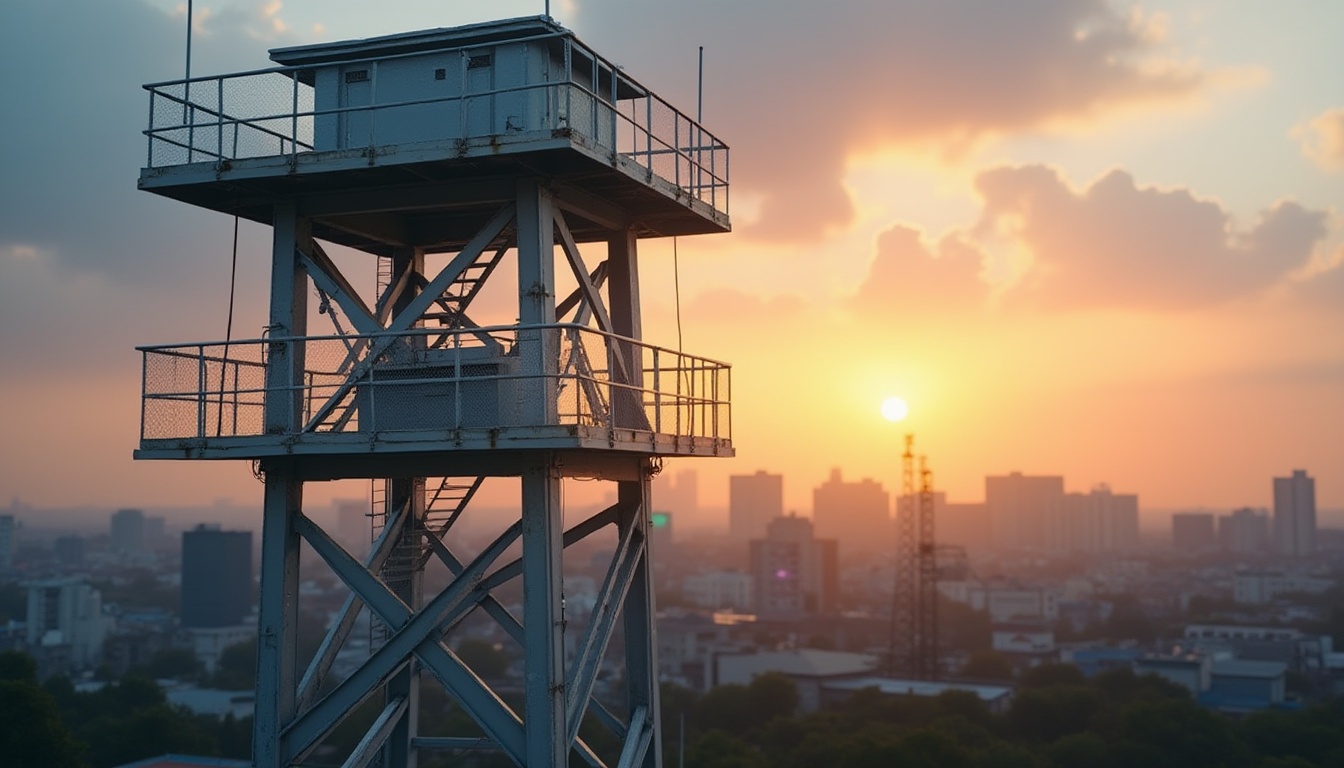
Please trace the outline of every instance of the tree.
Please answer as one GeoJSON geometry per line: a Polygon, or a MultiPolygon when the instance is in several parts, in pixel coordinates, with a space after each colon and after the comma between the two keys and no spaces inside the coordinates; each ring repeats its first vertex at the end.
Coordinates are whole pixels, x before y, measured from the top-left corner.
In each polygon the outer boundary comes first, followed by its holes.
{"type": "Polygon", "coordinates": [[[194,678],[200,675],[202,668],[201,662],[191,650],[183,648],[165,648],[154,653],[143,668],[143,673],[154,679],[181,679],[194,678]]]}
{"type": "Polygon", "coordinates": [[[1013,699],[1007,715],[1010,732],[1014,737],[1030,741],[1052,742],[1064,736],[1084,732],[1090,727],[1094,715],[1102,708],[1103,696],[1093,688],[1073,686],[1030,688],[1020,690],[1013,699]]]}
{"type": "Polygon", "coordinates": [[[1067,735],[1059,739],[1047,749],[1046,754],[1055,768],[1118,768],[1115,756],[1104,739],[1093,732],[1067,735]]]}
{"type": "Polygon", "coordinates": [[[38,683],[36,661],[28,654],[17,651],[7,651],[0,654],[0,680],[18,682],[30,682],[34,684],[38,683]]]}
{"type": "Polygon", "coordinates": [[[55,698],[36,684],[35,673],[31,680],[0,679],[0,768],[76,768],[82,765],[80,757],[81,748],[68,727],[62,721],[55,698]]]}
{"type": "Polygon", "coordinates": [[[1053,663],[1041,665],[1027,670],[1019,678],[1019,688],[1037,688],[1067,686],[1083,686],[1087,684],[1087,678],[1077,666],[1072,664],[1053,663]]]}
{"type": "Polygon", "coordinates": [[[685,764],[690,768],[763,768],[767,765],[761,754],[746,743],[722,730],[715,729],[710,731],[695,741],[688,751],[685,764]]]}
{"type": "Polygon", "coordinates": [[[226,647],[222,652],[216,663],[214,675],[211,680],[211,685],[226,690],[246,690],[254,688],[256,682],[257,666],[257,642],[255,638],[226,647]]]}
{"type": "Polygon", "coordinates": [[[748,694],[751,708],[757,724],[762,724],[776,718],[785,718],[793,716],[799,704],[799,695],[795,683],[786,676],[778,672],[767,672],[754,677],[748,687],[748,694]]]}
{"type": "Polygon", "coordinates": [[[1181,700],[1170,699],[1158,701],[1142,701],[1132,705],[1124,715],[1120,746],[1125,747],[1121,756],[1123,765],[1141,765],[1145,768],[1232,768],[1246,764],[1248,755],[1244,744],[1236,738],[1228,721],[1223,717],[1205,709],[1190,699],[1181,700]]]}
{"type": "Polygon", "coordinates": [[[729,733],[741,734],[746,732],[755,720],[750,710],[752,704],[750,694],[746,686],[731,684],[713,688],[701,698],[696,717],[696,724],[703,732],[716,729],[729,733]]]}
{"type": "Polygon", "coordinates": [[[981,651],[971,655],[960,671],[959,676],[970,679],[1004,681],[1011,681],[1014,675],[1012,665],[1007,658],[1000,654],[992,651],[981,651]]]}

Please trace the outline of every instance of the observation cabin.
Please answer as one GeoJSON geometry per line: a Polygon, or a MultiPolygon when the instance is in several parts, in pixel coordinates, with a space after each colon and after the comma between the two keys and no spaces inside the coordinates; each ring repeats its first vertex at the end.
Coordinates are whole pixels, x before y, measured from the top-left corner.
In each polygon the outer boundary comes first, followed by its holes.
{"type": "Polygon", "coordinates": [[[574,755],[592,765],[658,766],[661,762],[652,591],[648,566],[649,488],[662,456],[732,456],[729,365],[642,340],[638,246],[640,239],[729,232],[727,145],[548,17],[535,17],[272,50],[275,68],[149,84],[148,158],[138,183],[146,191],[272,227],[268,325],[258,338],[141,347],[144,380],[138,459],[251,459],[265,485],[254,762],[262,767],[330,761],[324,741],[358,704],[379,696],[384,709],[344,765],[412,765],[423,750],[496,749],[519,765],[564,765],[574,755]],[[496,620],[524,651],[523,708],[515,710],[451,650],[451,629],[478,607],[496,620]],[[295,644],[299,541],[307,542],[352,591],[307,670],[299,668],[295,644]],[[371,480],[371,542],[368,558],[355,558],[302,512],[304,483],[353,478],[371,480]],[[561,568],[565,548],[604,528],[616,532],[610,568],[578,643],[567,639],[561,568]],[[450,550],[447,535],[487,476],[521,478],[520,510],[498,539],[470,558],[450,550]],[[475,721],[477,732],[459,737],[418,735],[416,711],[421,674],[436,680],[475,721]],[[616,504],[565,531],[559,482],[569,476],[615,483],[616,504]],[[339,682],[328,674],[363,605],[374,627],[369,661],[339,682]],[[592,691],[613,634],[624,644],[624,705],[599,704],[592,691]],[[587,714],[616,734],[620,752],[604,757],[577,736],[587,714]],[[442,561],[455,580],[437,595],[424,594],[420,577],[429,560],[442,561]],[[491,591],[517,578],[523,583],[522,616],[515,616],[491,591]],[[488,311],[498,316],[502,288],[507,322],[477,321],[488,311]],[[518,542],[523,554],[509,565],[499,558],[518,542]]]}

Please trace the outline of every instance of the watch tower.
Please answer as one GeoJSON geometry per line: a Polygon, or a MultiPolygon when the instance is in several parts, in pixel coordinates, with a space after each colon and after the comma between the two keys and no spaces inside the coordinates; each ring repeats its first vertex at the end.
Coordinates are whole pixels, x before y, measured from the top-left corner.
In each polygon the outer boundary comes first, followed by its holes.
{"type": "Polygon", "coordinates": [[[358,704],[377,700],[380,712],[343,765],[412,766],[421,750],[497,749],[519,765],[561,767],[573,753],[593,765],[658,766],[661,761],[654,610],[649,561],[650,479],[663,456],[731,456],[730,369],[723,363],[646,343],[640,330],[638,247],[640,239],[728,231],[728,149],[718,139],[545,16],[271,51],[277,68],[149,85],[148,160],[138,183],[145,190],[272,227],[269,325],[261,339],[145,347],[139,459],[249,460],[264,481],[254,763],[267,768],[308,764],[358,704]],[[305,484],[350,478],[373,481],[375,535],[368,557],[356,558],[304,512],[305,484]],[[486,614],[519,646],[523,660],[521,706],[512,704],[451,650],[454,630],[474,611],[486,614]],[[300,542],[306,542],[350,590],[311,663],[300,667],[297,643],[300,542]],[[614,531],[615,542],[587,624],[567,637],[561,566],[567,548],[599,531],[614,531]],[[471,499],[489,477],[520,478],[518,513],[496,539],[475,552],[453,551],[445,534],[473,513],[471,499]],[[473,736],[426,736],[416,729],[421,681],[442,686],[480,728],[473,736]],[[615,504],[564,530],[560,482],[576,475],[615,484],[615,504]],[[492,324],[472,320],[481,291],[509,262],[516,270],[516,322],[492,324]],[[365,606],[378,634],[365,661],[338,681],[330,670],[365,606]],[[613,635],[624,638],[624,700],[599,702],[593,689],[613,635]],[[376,284],[361,292],[328,252],[334,243],[376,260],[376,284]],[[586,713],[607,727],[620,749],[601,756],[577,734],[586,713]],[[430,561],[441,562],[453,577],[443,590],[427,590],[422,575],[430,561]],[[310,330],[310,297],[334,327],[310,330]],[[521,611],[497,594],[521,580],[521,611]]]}

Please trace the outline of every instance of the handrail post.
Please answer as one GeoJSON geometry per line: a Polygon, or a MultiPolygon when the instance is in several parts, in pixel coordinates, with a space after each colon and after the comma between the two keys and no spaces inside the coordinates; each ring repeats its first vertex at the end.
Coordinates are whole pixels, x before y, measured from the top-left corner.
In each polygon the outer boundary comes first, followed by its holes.
{"type": "Polygon", "coordinates": [[[142,393],[140,415],[140,436],[141,440],[145,440],[145,431],[146,415],[148,396],[147,389],[148,385],[147,376],[147,371],[148,367],[147,362],[149,351],[142,349],[142,393]]]}
{"type": "Polygon", "coordinates": [[[217,146],[216,157],[217,161],[223,161],[222,146],[222,139],[225,115],[224,102],[223,76],[216,79],[217,85],[217,146]]]}
{"type": "Polygon", "coordinates": [[[184,82],[184,118],[187,122],[188,136],[187,146],[188,152],[187,161],[189,165],[194,159],[193,153],[194,149],[194,106],[191,104],[189,96],[190,90],[190,80],[184,82]]]}
{"type": "Polygon", "coordinates": [[[146,131],[147,141],[147,165],[150,169],[154,167],[154,161],[155,123],[155,115],[156,91],[153,89],[149,89],[150,97],[148,130],[146,131]]]}
{"type": "Polygon", "coordinates": [[[673,112],[673,147],[672,145],[674,164],[674,183],[677,189],[681,190],[680,173],[681,160],[680,139],[679,133],[680,129],[680,112],[675,110],[673,112]]]}
{"type": "Polygon", "coordinates": [[[655,434],[661,434],[661,398],[660,375],[660,351],[658,347],[652,347],[653,363],[653,373],[654,405],[655,409],[654,430],[655,434]]]}
{"type": "Polygon", "coordinates": [[[198,380],[197,437],[202,439],[205,437],[206,407],[206,366],[204,352],[204,345],[198,345],[197,349],[198,367],[198,380]]]}
{"type": "Polygon", "coordinates": [[[298,91],[299,79],[297,73],[291,80],[291,88],[292,92],[291,105],[291,132],[290,136],[291,150],[291,163],[296,162],[297,150],[298,143],[297,140],[298,130],[297,126],[298,120],[298,91]]]}

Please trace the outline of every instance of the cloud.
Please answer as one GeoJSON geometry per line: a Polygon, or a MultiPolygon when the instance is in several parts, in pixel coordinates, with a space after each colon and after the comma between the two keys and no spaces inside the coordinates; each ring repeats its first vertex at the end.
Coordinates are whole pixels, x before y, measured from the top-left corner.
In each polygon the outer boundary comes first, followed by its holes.
{"type": "MultiPolygon", "coordinates": [[[[228,289],[231,223],[226,217],[136,190],[136,180],[145,156],[148,99],[140,84],[182,77],[184,18],[137,0],[6,0],[0,4],[0,69],[17,74],[0,83],[7,119],[0,154],[0,349],[23,351],[25,366],[9,366],[2,372],[6,381],[95,365],[102,371],[115,360],[135,366],[132,344],[222,336],[228,289]]],[[[223,13],[196,14],[200,35],[193,40],[195,73],[249,70],[265,62],[266,46],[223,13]]],[[[254,334],[253,316],[264,311],[264,291],[251,287],[267,279],[268,233],[245,223],[240,248],[239,328],[254,334]]]]}
{"type": "Polygon", "coordinates": [[[1127,172],[1114,170],[1080,191],[1073,188],[1052,168],[1036,165],[995,168],[979,175],[975,184],[984,204],[980,219],[967,235],[989,243],[1006,240],[1031,256],[1030,267],[1012,293],[1024,300],[1058,308],[1096,307],[1187,308],[1259,293],[1308,264],[1329,233],[1330,213],[1283,201],[1263,210],[1250,228],[1238,231],[1230,213],[1215,201],[1198,199],[1188,190],[1139,187],[1127,172]]]}
{"type": "Polygon", "coordinates": [[[1138,186],[1128,173],[1115,169],[1081,190],[1074,187],[1055,169],[1041,164],[987,169],[974,181],[982,206],[977,220],[934,239],[912,224],[896,224],[880,234],[866,276],[848,306],[868,315],[970,313],[1002,305],[1009,307],[1033,306],[1049,310],[1112,309],[1183,310],[1276,291],[1296,302],[1329,307],[1344,306],[1344,247],[1326,256],[1334,220],[1331,213],[1283,200],[1261,211],[1252,225],[1238,229],[1232,214],[1216,201],[1201,199],[1185,189],[1164,190],[1138,186]]]}
{"type": "Polygon", "coordinates": [[[784,321],[801,319],[807,306],[801,297],[791,295],[763,297],[734,288],[721,287],[709,289],[696,295],[688,304],[687,308],[689,314],[704,322],[715,323],[760,323],[773,324],[784,321]]]}
{"type": "Polygon", "coordinates": [[[693,88],[666,89],[664,83],[694,84],[695,45],[706,45],[705,124],[733,146],[733,184],[764,199],[760,217],[748,230],[756,236],[778,239],[816,236],[850,222],[853,211],[841,183],[847,157],[861,151],[902,143],[933,144],[953,153],[987,135],[1039,130],[1062,122],[1100,119],[1118,108],[1192,95],[1205,81],[1203,73],[1175,62],[1164,49],[1162,19],[1118,10],[1105,0],[1040,0],[1006,3],[965,0],[819,3],[794,0],[695,1],[672,3],[593,0],[581,4],[574,25],[588,41],[690,113],[696,103],[693,88]]]}
{"type": "Polygon", "coordinates": [[[1298,126],[1293,132],[1294,137],[1300,141],[1303,153],[1326,170],[1337,171],[1344,171],[1344,107],[1336,107],[1325,111],[1313,118],[1304,125],[1298,126]]]}
{"type": "Polygon", "coordinates": [[[981,278],[985,255],[978,245],[956,234],[945,236],[935,244],[929,243],[920,229],[899,223],[880,234],[877,240],[875,257],[854,299],[854,305],[859,311],[876,315],[976,310],[982,306],[989,293],[989,287],[981,278]]]}

